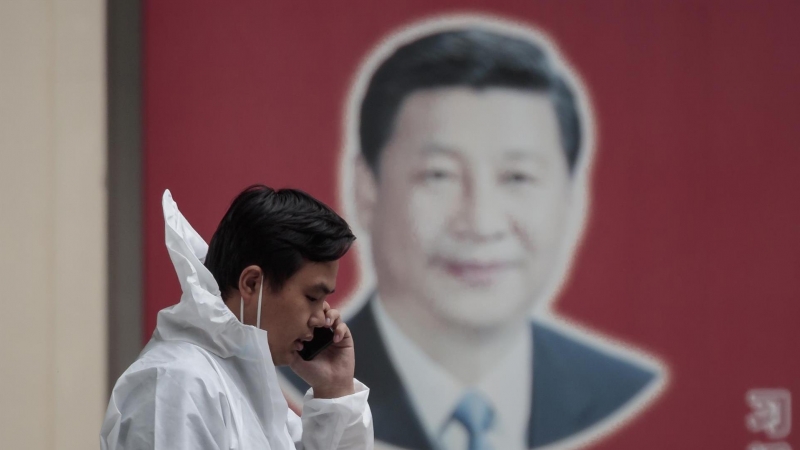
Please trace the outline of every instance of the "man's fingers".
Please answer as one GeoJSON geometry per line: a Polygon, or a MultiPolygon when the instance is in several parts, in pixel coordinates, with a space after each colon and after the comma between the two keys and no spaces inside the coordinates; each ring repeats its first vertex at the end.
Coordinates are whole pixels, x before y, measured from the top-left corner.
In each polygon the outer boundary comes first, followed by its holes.
{"type": "Polygon", "coordinates": [[[349,336],[349,329],[343,320],[339,311],[335,309],[329,309],[325,311],[325,325],[334,331],[334,343],[340,343],[345,337],[349,336]]]}
{"type": "Polygon", "coordinates": [[[338,310],[334,309],[330,309],[326,311],[326,326],[330,327],[335,329],[341,321],[341,315],[338,310]]]}
{"type": "Polygon", "coordinates": [[[350,332],[348,326],[343,322],[340,319],[337,326],[333,328],[334,332],[334,343],[338,343],[342,341],[346,337],[350,336],[350,332]]]}

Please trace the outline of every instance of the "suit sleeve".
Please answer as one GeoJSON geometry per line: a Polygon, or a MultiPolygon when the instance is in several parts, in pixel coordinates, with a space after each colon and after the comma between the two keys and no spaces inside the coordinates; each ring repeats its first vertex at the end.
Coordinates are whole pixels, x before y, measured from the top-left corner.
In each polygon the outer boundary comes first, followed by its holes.
{"type": "Polygon", "coordinates": [[[118,383],[112,394],[101,432],[101,450],[146,450],[191,449],[213,450],[228,449],[229,438],[226,424],[230,419],[230,411],[224,398],[215,398],[214,391],[203,380],[182,371],[151,368],[127,376],[118,383]]]}
{"type": "Polygon", "coordinates": [[[309,389],[304,398],[302,419],[298,418],[293,412],[289,412],[289,430],[295,443],[297,450],[372,450],[374,446],[374,437],[372,417],[368,402],[369,389],[358,380],[354,380],[356,392],[351,395],[334,399],[317,399],[313,397],[313,389],[309,389]]]}

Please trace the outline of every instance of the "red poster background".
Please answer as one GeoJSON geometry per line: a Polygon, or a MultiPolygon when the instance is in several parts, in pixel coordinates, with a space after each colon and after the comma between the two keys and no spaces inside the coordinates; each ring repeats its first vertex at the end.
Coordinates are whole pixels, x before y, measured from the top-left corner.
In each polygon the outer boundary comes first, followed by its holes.
{"type": "MultiPolygon", "coordinates": [[[[335,2],[221,1],[144,1],[144,88],[145,336],[150,337],[158,310],[179,300],[179,287],[164,247],[160,195],[168,187],[187,218],[207,240],[236,192],[257,181],[276,187],[299,187],[339,209],[336,178],[341,140],[341,119],[346,93],[359,62],[384,35],[409,22],[439,13],[484,12],[524,21],[551,35],[582,77],[592,98],[598,134],[591,190],[592,204],[583,243],[573,265],[570,281],[555,305],[556,311],[583,324],[653,352],[670,367],[671,383],[656,404],[623,430],[593,447],[599,449],[744,449],[752,440],[767,440],[746,430],[744,392],[755,387],[783,387],[800,394],[799,324],[800,320],[800,81],[800,3],[789,1],[473,1],[335,2]]],[[[358,280],[354,257],[350,254],[340,272],[338,298],[343,301],[358,280]]],[[[799,429],[785,440],[800,447],[799,429]]]]}

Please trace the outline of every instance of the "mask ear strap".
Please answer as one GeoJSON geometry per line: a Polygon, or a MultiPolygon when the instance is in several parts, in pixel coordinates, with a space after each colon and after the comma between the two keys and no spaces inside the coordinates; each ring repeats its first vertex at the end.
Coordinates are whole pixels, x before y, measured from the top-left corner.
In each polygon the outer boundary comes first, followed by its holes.
{"type": "Polygon", "coordinates": [[[261,310],[262,305],[263,285],[264,276],[262,274],[259,291],[258,305],[257,310],[257,328],[261,329],[260,328],[261,310]]]}

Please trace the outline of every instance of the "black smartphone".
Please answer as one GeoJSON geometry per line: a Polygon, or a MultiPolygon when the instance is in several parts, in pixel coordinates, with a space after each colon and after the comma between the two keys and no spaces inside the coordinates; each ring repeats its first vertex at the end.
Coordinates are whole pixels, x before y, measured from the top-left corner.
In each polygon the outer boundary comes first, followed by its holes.
{"type": "Polygon", "coordinates": [[[299,351],[298,352],[302,359],[306,361],[310,361],[326,348],[333,343],[334,333],[330,328],[324,327],[314,328],[312,340],[305,343],[304,344],[303,350],[299,351]]]}

